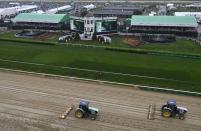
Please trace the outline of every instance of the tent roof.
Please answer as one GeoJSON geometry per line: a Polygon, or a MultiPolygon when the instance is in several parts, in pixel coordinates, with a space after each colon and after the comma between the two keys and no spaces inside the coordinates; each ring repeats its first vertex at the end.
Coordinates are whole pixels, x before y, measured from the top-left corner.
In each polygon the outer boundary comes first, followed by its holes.
{"type": "Polygon", "coordinates": [[[196,20],[194,16],[143,16],[133,15],[131,21],[131,25],[136,25],[153,26],[176,26],[193,27],[197,27],[198,25],[196,20]]]}
{"type": "Polygon", "coordinates": [[[46,14],[30,13],[22,13],[18,15],[11,21],[16,22],[30,22],[45,23],[58,23],[69,20],[69,16],[65,14],[46,14]]]}

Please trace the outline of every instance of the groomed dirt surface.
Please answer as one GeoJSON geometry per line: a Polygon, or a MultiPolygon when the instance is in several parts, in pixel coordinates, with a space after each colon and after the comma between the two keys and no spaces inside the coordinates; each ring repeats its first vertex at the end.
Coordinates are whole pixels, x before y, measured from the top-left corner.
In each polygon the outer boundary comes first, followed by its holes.
{"type": "Polygon", "coordinates": [[[120,86],[115,86],[98,83],[94,83],[72,80],[53,79],[14,73],[0,72],[0,130],[5,131],[200,131],[201,127],[201,99],[196,97],[182,96],[176,95],[142,91],[136,88],[131,88],[120,86]],[[91,106],[99,108],[100,112],[97,120],[83,119],[78,119],[74,117],[75,108],[66,119],[59,119],[59,116],[65,111],[67,106],[71,104],[77,106],[80,99],[86,99],[90,101],[91,106]],[[178,104],[188,108],[189,111],[185,120],[180,120],[177,118],[166,119],[161,117],[159,110],[161,106],[168,99],[176,99],[178,104]],[[147,120],[148,104],[156,104],[157,109],[155,117],[155,120],[147,120]]]}
{"type": "Polygon", "coordinates": [[[45,41],[49,39],[50,38],[57,36],[59,36],[59,33],[50,32],[46,32],[48,33],[45,33],[39,36],[34,37],[33,39],[36,40],[45,41]]]}
{"type": "Polygon", "coordinates": [[[128,38],[124,38],[123,41],[125,43],[131,46],[138,46],[144,43],[137,38],[133,37],[132,38],[130,37],[126,37],[128,38]]]}

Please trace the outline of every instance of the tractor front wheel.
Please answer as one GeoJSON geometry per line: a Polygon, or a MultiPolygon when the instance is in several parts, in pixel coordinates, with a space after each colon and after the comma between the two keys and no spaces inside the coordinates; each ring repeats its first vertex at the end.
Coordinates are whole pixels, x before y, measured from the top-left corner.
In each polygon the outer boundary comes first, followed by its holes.
{"type": "Polygon", "coordinates": [[[184,120],[185,118],[185,114],[179,114],[179,119],[184,120]]]}
{"type": "Polygon", "coordinates": [[[90,115],[91,120],[95,120],[96,119],[96,115],[94,114],[92,115],[90,115]]]}

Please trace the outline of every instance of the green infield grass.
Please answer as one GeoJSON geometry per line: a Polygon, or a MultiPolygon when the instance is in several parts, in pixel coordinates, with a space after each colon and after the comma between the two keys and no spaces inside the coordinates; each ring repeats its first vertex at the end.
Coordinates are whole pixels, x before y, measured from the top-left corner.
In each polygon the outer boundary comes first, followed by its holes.
{"type": "MultiPolygon", "coordinates": [[[[86,78],[106,80],[110,81],[126,83],[160,87],[165,88],[177,89],[184,90],[201,92],[201,69],[200,71],[201,63],[201,58],[186,58],[171,56],[165,56],[145,54],[122,52],[106,50],[103,48],[81,47],[77,46],[55,45],[43,45],[0,41],[0,67],[6,68],[17,69],[40,72],[62,75],[74,76],[86,78]],[[40,63],[38,64],[32,64],[34,63],[40,63]],[[21,63],[26,62],[28,63],[21,63]]],[[[151,48],[150,46],[145,48],[151,48]]]]}
{"type": "MultiPolygon", "coordinates": [[[[108,47],[116,47],[121,48],[138,49],[142,49],[154,51],[166,51],[176,53],[195,54],[201,54],[201,45],[199,45],[195,42],[191,40],[181,39],[177,39],[176,42],[172,43],[167,43],[163,44],[157,43],[144,43],[138,46],[131,46],[127,44],[122,40],[127,38],[125,37],[127,36],[113,36],[112,39],[112,43],[110,44],[102,44],[95,40],[93,41],[84,41],[78,40],[67,42],[70,44],[78,44],[89,45],[93,45],[103,47],[101,46],[108,47]]],[[[12,32],[8,33],[1,33],[0,35],[0,39],[2,38],[22,40],[25,38],[17,38],[13,35],[17,32],[12,32]]],[[[46,42],[51,42],[58,43],[59,45],[58,41],[59,35],[54,35],[44,40],[46,42]]],[[[24,40],[38,41],[40,40],[34,39],[28,39],[28,38],[24,40]]],[[[59,43],[61,44],[65,44],[66,43],[59,43]]]]}

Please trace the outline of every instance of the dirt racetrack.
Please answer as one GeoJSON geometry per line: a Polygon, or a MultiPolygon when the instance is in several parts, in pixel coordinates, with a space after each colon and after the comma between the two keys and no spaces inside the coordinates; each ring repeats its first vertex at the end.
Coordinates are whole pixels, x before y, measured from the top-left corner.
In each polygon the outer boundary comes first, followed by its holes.
{"type": "Polygon", "coordinates": [[[148,92],[121,86],[115,86],[98,83],[85,82],[76,80],[69,80],[53,79],[27,75],[4,72],[0,72],[0,130],[5,131],[201,131],[201,99],[196,97],[182,96],[177,95],[148,92]],[[100,113],[96,121],[88,119],[78,119],[74,117],[74,109],[66,119],[58,119],[62,112],[64,112],[67,105],[73,104],[77,106],[80,99],[86,99],[90,101],[91,105],[100,109],[100,113]],[[168,99],[176,99],[178,104],[187,107],[189,111],[185,120],[173,119],[174,118],[166,119],[161,117],[159,112],[160,106],[168,99]],[[148,104],[156,104],[157,109],[155,117],[155,120],[147,120],[148,104]]]}

